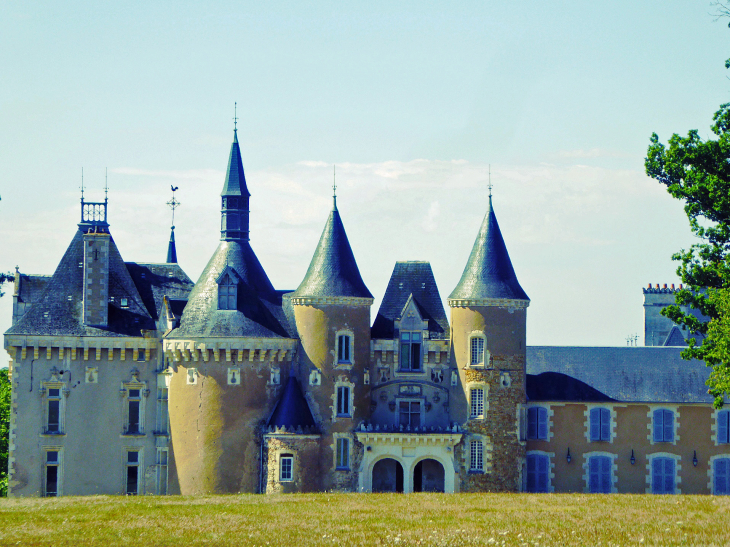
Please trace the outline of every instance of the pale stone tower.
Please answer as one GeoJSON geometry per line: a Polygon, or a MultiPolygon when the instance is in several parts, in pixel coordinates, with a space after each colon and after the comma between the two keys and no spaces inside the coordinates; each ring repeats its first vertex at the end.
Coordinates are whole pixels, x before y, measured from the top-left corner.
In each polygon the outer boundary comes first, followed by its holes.
{"type": "Polygon", "coordinates": [[[530,301],[517,279],[494,212],[490,192],[489,207],[460,281],[447,300],[451,310],[451,339],[453,356],[458,372],[458,390],[462,397],[454,397],[451,412],[452,420],[464,424],[465,434],[461,444],[461,483],[463,491],[519,491],[521,467],[525,456],[525,445],[520,439],[520,410],[526,399],[525,375],[526,353],[526,310],[530,301]],[[470,472],[482,468],[484,473],[470,472]]]}
{"type": "Polygon", "coordinates": [[[300,339],[299,374],[316,421],[322,425],[322,433],[320,465],[321,489],[355,490],[357,485],[356,471],[359,466],[361,444],[356,447],[352,430],[369,416],[370,408],[369,375],[370,341],[370,308],[374,299],[362,280],[334,198],[334,204],[305,277],[296,291],[290,295],[296,326],[300,339]]]}

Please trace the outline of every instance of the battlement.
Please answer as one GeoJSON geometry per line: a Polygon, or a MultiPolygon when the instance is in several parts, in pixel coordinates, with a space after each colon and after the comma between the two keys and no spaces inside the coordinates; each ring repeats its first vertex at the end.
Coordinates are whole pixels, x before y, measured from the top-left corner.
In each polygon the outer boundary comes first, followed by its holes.
{"type": "Polygon", "coordinates": [[[677,289],[674,283],[669,286],[665,283],[660,287],[660,284],[655,284],[653,287],[650,282],[647,287],[643,288],[643,294],[670,294],[683,289],[683,285],[681,283],[677,289]]]}

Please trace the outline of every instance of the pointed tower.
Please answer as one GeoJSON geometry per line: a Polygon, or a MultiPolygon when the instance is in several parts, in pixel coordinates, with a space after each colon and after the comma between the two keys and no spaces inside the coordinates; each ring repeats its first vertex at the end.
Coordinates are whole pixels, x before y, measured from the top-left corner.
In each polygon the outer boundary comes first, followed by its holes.
{"type": "Polygon", "coordinates": [[[452,418],[464,424],[466,432],[460,446],[465,465],[460,468],[461,491],[518,491],[520,487],[520,471],[525,452],[518,425],[525,400],[526,313],[530,300],[518,281],[493,209],[490,188],[489,207],[460,280],[447,300],[451,310],[451,339],[453,359],[458,375],[452,382],[452,418]],[[471,462],[470,457],[484,463],[471,462]]]}
{"type": "Polygon", "coordinates": [[[313,412],[321,418],[323,436],[321,446],[320,472],[322,490],[339,489],[353,491],[357,486],[356,473],[342,473],[344,468],[356,471],[360,457],[355,450],[353,429],[369,415],[370,398],[369,387],[366,382],[370,351],[370,308],[374,300],[362,279],[350,245],[334,197],[334,204],[305,277],[297,290],[290,295],[297,329],[301,341],[300,362],[300,376],[305,382],[304,389],[309,393],[313,412]]]}
{"type": "Polygon", "coordinates": [[[234,138],[231,148],[225,182],[221,195],[222,200],[221,211],[221,240],[228,241],[249,241],[249,202],[250,194],[247,188],[237,136],[237,130],[234,128],[234,138]]]}
{"type": "Polygon", "coordinates": [[[174,225],[171,229],[171,233],[169,242],[168,247],[166,263],[177,263],[177,258],[175,241],[174,230],[174,225]]]}

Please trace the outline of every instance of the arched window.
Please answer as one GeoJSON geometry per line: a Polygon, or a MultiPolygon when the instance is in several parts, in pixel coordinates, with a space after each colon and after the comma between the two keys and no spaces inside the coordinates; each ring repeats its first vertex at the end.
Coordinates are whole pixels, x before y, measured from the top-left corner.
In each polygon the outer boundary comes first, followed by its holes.
{"type": "Polygon", "coordinates": [[[218,309],[223,310],[236,310],[237,292],[237,280],[229,271],[221,278],[218,284],[218,309]]]}

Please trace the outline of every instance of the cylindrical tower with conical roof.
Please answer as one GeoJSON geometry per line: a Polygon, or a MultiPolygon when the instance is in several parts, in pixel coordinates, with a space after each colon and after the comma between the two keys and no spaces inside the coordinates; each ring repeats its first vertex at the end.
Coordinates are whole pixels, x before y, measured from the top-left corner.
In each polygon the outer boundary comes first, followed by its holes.
{"type": "Polygon", "coordinates": [[[490,194],[489,206],[460,281],[447,300],[451,310],[451,344],[458,375],[452,379],[452,418],[464,425],[465,433],[459,448],[461,491],[519,491],[521,472],[526,447],[520,437],[520,414],[526,399],[526,311],[530,301],[518,281],[495,215],[490,194]]]}
{"type": "Polygon", "coordinates": [[[317,421],[321,424],[323,436],[321,448],[320,471],[323,490],[355,490],[358,483],[357,476],[362,446],[356,445],[353,429],[369,415],[370,400],[369,385],[370,329],[370,308],[374,299],[362,280],[335,201],[306,275],[297,290],[289,295],[301,344],[299,355],[300,375],[317,421]]]}

